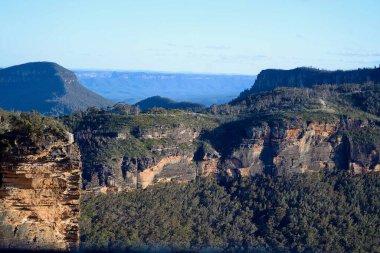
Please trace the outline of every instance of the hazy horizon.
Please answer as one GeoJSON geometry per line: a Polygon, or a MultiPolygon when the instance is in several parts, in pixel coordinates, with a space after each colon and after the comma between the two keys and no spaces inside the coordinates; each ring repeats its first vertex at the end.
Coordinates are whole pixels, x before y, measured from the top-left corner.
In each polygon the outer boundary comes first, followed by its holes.
{"type": "MultiPolygon", "coordinates": [[[[53,62],[73,72],[87,72],[91,71],[96,72],[117,72],[124,73],[122,72],[129,73],[153,73],[160,74],[158,73],[167,74],[180,74],[187,75],[185,74],[192,75],[219,75],[234,76],[232,75],[241,76],[251,76],[256,77],[263,69],[260,70],[256,73],[249,74],[228,72],[195,72],[183,70],[173,71],[158,70],[140,69],[118,69],[96,68],[70,68],[60,64],[57,62],[53,62]]],[[[368,68],[368,69],[380,67],[380,63],[379,65],[365,66],[359,66],[355,68],[334,68],[336,69],[331,68],[327,68],[311,66],[302,66],[300,65],[293,68],[267,68],[267,69],[290,70],[296,68],[313,68],[326,71],[332,71],[341,70],[345,71],[350,70],[354,70],[364,68],[368,68]]],[[[1,69],[32,62],[24,62],[13,65],[7,66],[0,66],[0,70],[1,69]]],[[[51,62],[49,61],[36,61],[39,62],[51,62]]]]}

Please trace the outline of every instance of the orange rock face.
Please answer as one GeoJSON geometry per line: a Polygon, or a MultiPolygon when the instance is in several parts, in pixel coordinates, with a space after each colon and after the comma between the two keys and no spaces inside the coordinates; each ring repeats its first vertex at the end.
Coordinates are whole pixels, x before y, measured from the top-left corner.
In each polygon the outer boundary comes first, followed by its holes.
{"type": "Polygon", "coordinates": [[[285,126],[270,126],[266,125],[253,127],[247,131],[249,139],[243,139],[242,143],[239,148],[234,150],[232,157],[226,163],[226,168],[237,170],[241,176],[248,176],[265,171],[278,175],[290,173],[301,173],[309,171],[319,171],[323,169],[334,167],[333,155],[334,156],[333,144],[329,142],[329,138],[337,131],[337,124],[321,123],[313,122],[309,124],[301,124],[295,127],[285,126]]]}
{"type": "Polygon", "coordinates": [[[161,159],[158,163],[158,164],[139,173],[140,182],[143,189],[150,185],[152,185],[154,179],[157,174],[161,173],[161,172],[166,165],[171,164],[175,164],[180,162],[182,158],[181,156],[172,156],[161,159]]]}
{"type": "Polygon", "coordinates": [[[218,171],[218,159],[211,159],[209,160],[203,161],[201,164],[201,169],[199,175],[202,176],[207,176],[212,174],[216,174],[218,171]]]}
{"type": "Polygon", "coordinates": [[[60,140],[52,138],[47,144],[45,140],[43,150],[28,152],[22,155],[12,153],[0,160],[0,173],[1,177],[0,200],[0,248],[9,248],[43,250],[68,250],[77,248],[79,244],[79,230],[78,226],[79,210],[79,203],[81,184],[81,165],[79,151],[70,138],[60,140]]]}

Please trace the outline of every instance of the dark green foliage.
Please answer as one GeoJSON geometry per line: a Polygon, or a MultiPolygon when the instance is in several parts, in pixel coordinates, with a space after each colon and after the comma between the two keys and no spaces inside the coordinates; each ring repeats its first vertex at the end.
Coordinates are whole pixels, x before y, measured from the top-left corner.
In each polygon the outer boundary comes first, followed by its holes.
{"type": "Polygon", "coordinates": [[[58,140],[66,140],[67,136],[67,128],[61,123],[50,117],[44,117],[36,111],[29,113],[13,113],[0,110],[0,159],[4,158],[7,152],[15,151],[20,155],[27,152],[26,149],[36,151],[44,148],[45,142],[49,142],[53,139],[58,140]]]}
{"type": "Polygon", "coordinates": [[[188,102],[177,102],[168,98],[163,97],[159,96],[153,96],[140,101],[134,105],[138,106],[144,111],[154,108],[174,109],[191,110],[195,111],[203,109],[205,107],[204,105],[188,102]]]}
{"type": "Polygon", "coordinates": [[[346,85],[338,87],[338,90],[340,94],[340,101],[344,101],[346,105],[350,104],[359,109],[364,111],[375,115],[380,116],[380,85],[346,85]]]}
{"type": "Polygon", "coordinates": [[[328,84],[332,85],[339,84],[362,84],[371,82],[376,84],[380,84],[380,68],[375,68],[373,69],[367,68],[345,71],[341,70],[333,71],[329,71],[305,67],[290,69],[292,70],[267,69],[260,72],[253,86],[248,90],[243,91],[237,99],[238,100],[243,99],[252,94],[264,91],[269,91],[279,87],[288,87],[309,88],[315,85],[321,85],[328,84]]]}
{"type": "Polygon", "coordinates": [[[221,114],[253,114],[257,116],[259,114],[282,114],[287,115],[300,116],[306,120],[323,121],[335,121],[344,115],[354,118],[365,118],[378,120],[380,113],[380,84],[343,84],[341,85],[319,85],[309,88],[295,88],[285,87],[275,88],[274,90],[255,93],[242,97],[236,99],[231,102],[229,107],[223,106],[215,107],[214,112],[221,114]]]}
{"type": "Polygon", "coordinates": [[[57,121],[52,117],[44,117],[39,113],[35,111],[28,113],[21,113],[7,112],[0,109],[0,134],[5,134],[10,132],[21,135],[26,135],[37,141],[43,134],[50,134],[63,137],[68,128],[61,123],[57,121]]]}
{"type": "Polygon", "coordinates": [[[164,184],[135,192],[83,197],[80,223],[83,248],[110,249],[145,249],[157,247],[181,250],[185,249],[196,250],[207,248],[235,251],[240,250],[277,249],[273,251],[314,252],[378,252],[380,248],[380,237],[378,230],[380,223],[380,176],[375,174],[353,175],[346,172],[329,172],[331,173],[300,174],[285,178],[260,175],[254,177],[228,181],[222,183],[211,177],[202,179],[197,182],[185,185],[177,184],[164,184]]]}
{"type": "Polygon", "coordinates": [[[350,156],[355,157],[354,162],[361,164],[363,166],[368,167],[372,170],[380,161],[380,154],[375,151],[380,149],[380,127],[375,125],[364,127],[354,129],[350,129],[350,131],[344,131],[347,137],[351,144],[350,156]]]}
{"type": "Polygon", "coordinates": [[[91,129],[99,133],[104,133],[124,131],[132,131],[136,126],[143,130],[150,129],[162,126],[166,128],[174,128],[179,126],[180,124],[193,127],[198,129],[215,127],[219,122],[220,118],[211,115],[190,113],[179,110],[168,110],[162,109],[140,114],[128,115],[116,113],[111,111],[99,110],[95,108],[91,108],[85,112],[81,112],[68,116],[62,118],[63,121],[75,131],[87,129],[91,129]]]}

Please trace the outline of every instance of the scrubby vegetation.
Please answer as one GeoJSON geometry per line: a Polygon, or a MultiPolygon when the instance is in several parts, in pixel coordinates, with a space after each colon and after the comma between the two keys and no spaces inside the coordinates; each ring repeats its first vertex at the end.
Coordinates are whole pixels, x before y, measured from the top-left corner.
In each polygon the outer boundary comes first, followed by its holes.
{"type": "Polygon", "coordinates": [[[62,124],[51,117],[43,117],[40,113],[33,111],[30,113],[17,113],[0,110],[0,159],[7,152],[14,148],[19,149],[17,153],[22,154],[23,152],[22,148],[27,148],[36,150],[40,149],[42,144],[46,139],[51,138],[62,139],[66,138],[67,127],[62,124]]]}
{"type": "Polygon", "coordinates": [[[202,110],[206,107],[205,106],[200,104],[188,102],[177,102],[168,98],[163,97],[159,96],[155,96],[144,99],[135,104],[141,108],[141,110],[146,111],[153,108],[177,109],[187,110],[192,111],[198,111],[202,110]]]}
{"type": "Polygon", "coordinates": [[[186,185],[176,184],[161,184],[148,189],[125,193],[119,193],[104,195],[90,195],[82,197],[80,222],[81,232],[81,247],[85,249],[101,249],[105,250],[128,249],[154,249],[191,250],[210,249],[234,251],[241,250],[255,250],[259,252],[380,252],[380,236],[378,232],[380,225],[380,176],[375,174],[354,175],[341,171],[331,172],[293,175],[289,177],[275,177],[264,175],[222,182],[210,177],[186,185]]]}
{"type": "Polygon", "coordinates": [[[365,68],[354,70],[342,71],[344,70],[330,71],[306,67],[301,67],[289,70],[269,69],[261,71],[256,80],[254,85],[248,90],[241,93],[237,100],[242,99],[255,93],[263,91],[270,91],[277,87],[288,87],[309,88],[315,85],[321,85],[328,84],[332,85],[341,84],[353,84],[380,83],[380,67],[370,68],[365,68]]]}
{"type": "Polygon", "coordinates": [[[63,122],[75,130],[80,129],[92,128],[93,129],[100,133],[107,132],[131,131],[134,127],[138,127],[141,129],[150,129],[156,127],[162,126],[170,128],[179,126],[181,124],[199,129],[216,127],[220,118],[209,115],[191,113],[179,110],[154,109],[145,113],[124,114],[113,110],[101,110],[92,108],[84,112],[79,112],[70,116],[62,117],[63,122]]]}
{"type": "Polygon", "coordinates": [[[35,111],[28,113],[20,112],[22,113],[10,112],[4,111],[0,109],[0,130],[2,134],[8,131],[17,131],[33,136],[37,137],[42,134],[46,133],[50,133],[55,135],[59,135],[63,133],[67,128],[62,124],[57,121],[52,117],[43,117],[39,112],[35,111]]]}
{"type": "Polygon", "coordinates": [[[241,114],[239,115],[253,114],[256,116],[269,114],[291,116],[299,116],[307,120],[311,120],[318,121],[322,120],[335,121],[340,119],[343,115],[356,119],[365,118],[373,120],[379,120],[380,111],[380,85],[376,84],[344,84],[340,85],[318,85],[308,88],[278,87],[273,90],[254,93],[235,99],[229,104],[210,108],[209,111],[215,114],[241,114]]]}

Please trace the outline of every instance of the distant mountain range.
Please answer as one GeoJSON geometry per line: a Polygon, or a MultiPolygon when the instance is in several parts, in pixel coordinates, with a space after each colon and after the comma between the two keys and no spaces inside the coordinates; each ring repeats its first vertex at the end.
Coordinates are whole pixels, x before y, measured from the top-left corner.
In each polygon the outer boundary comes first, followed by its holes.
{"type": "Polygon", "coordinates": [[[261,71],[258,76],[253,86],[248,90],[246,90],[240,94],[239,99],[242,99],[248,95],[264,91],[270,91],[277,87],[286,87],[309,88],[315,85],[330,84],[361,84],[370,82],[375,83],[380,83],[380,67],[371,69],[367,68],[343,71],[344,70],[329,71],[306,67],[299,67],[291,70],[269,69],[261,71]]]}
{"type": "Polygon", "coordinates": [[[188,101],[194,103],[203,104],[208,106],[214,104],[223,104],[238,96],[240,92],[251,87],[255,80],[256,76],[242,75],[228,75],[206,74],[159,73],[157,72],[128,72],[106,71],[74,71],[83,85],[97,93],[107,98],[116,102],[125,102],[129,104],[133,104],[148,97],[157,96],[161,96],[180,101],[188,101]]]}
{"type": "Polygon", "coordinates": [[[55,63],[47,62],[34,62],[0,69],[0,108],[7,110],[26,111],[36,110],[46,115],[58,115],[67,114],[92,107],[105,107],[113,105],[117,101],[138,105],[143,111],[155,107],[160,107],[168,109],[200,109],[207,105],[225,103],[232,100],[233,105],[253,94],[272,90],[278,87],[310,88],[315,85],[330,84],[349,84],[380,83],[380,68],[343,71],[329,71],[310,68],[298,68],[290,70],[282,70],[270,69],[261,71],[252,87],[251,83],[255,80],[255,76],[224,75],[186,74],[134,72],[86,71],[77,71],[78,78],[89,87],[84,87],[78,80],[77,76],[72,72],[55,63]],[[93,92],[97,92],[113,100],[109,100],[93,92]],[[151,96],[156,94],[163,94],[160,96],[151,96]],[[189,102],[175,102],[180,100],[189,102]],[[239,97],[235,98],[240,93],[239,97]]]}
{"type": "Polygon", "coordinates": [[[83,110],[89,107],[104,107],[112,105],[112,102],[93,92],[81,85],[74,73],[55,63],[47,62],[34,62],[5,68],[0,70],[0,107],[7,110],[27,111],[36,110],[42,113],[50,115],[57,115],[68,114],[79,110],[83,110]]]}
{"type": "Polygon", "coordinates": [[[141,101],[135,104],[135,105],[140,107],[140,109],[144,111],[147,110],[157,107],[167,109],[182,109],[187,110],[185,109],[195,110],[204,108],[204,106],[200,104],[193,103],[187,102],[177,102],[168,98],[166,98],[159,96],[155,96],[148,98],[141,101]]]}

